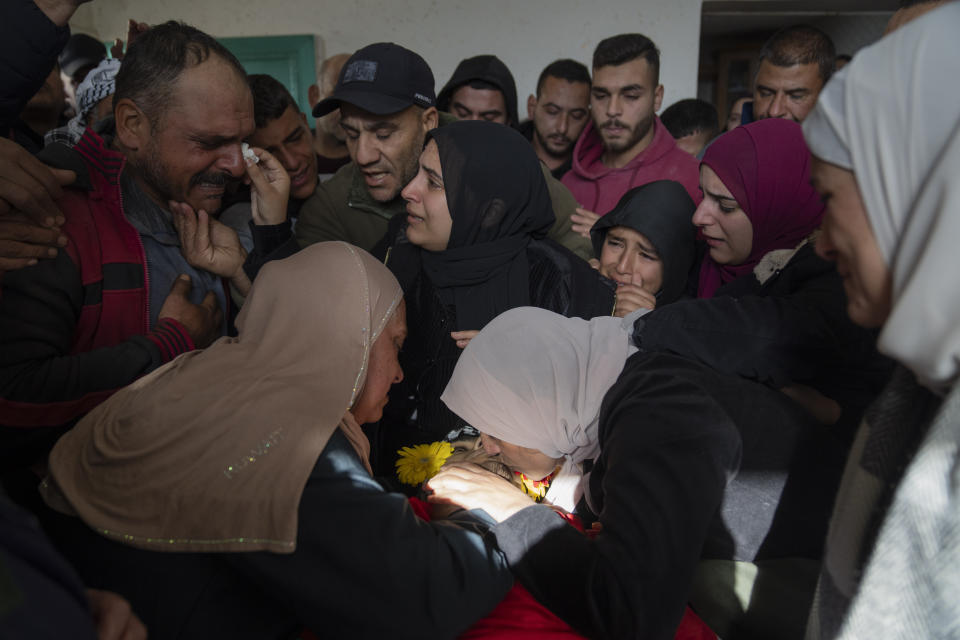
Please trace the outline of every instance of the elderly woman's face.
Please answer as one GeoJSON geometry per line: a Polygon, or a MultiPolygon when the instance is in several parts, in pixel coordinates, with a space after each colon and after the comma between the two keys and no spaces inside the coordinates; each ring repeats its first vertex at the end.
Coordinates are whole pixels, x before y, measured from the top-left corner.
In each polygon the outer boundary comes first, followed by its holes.
{"type": "Polygon", "coordinates": [[[709,248],[710,257],[718,264],[729,265],[739,265],[746,261],[751,252],[753,244],[753,228],[750,220],[740,205],[714,171],[704,163],[700,170],[700,184],[703,195],[703,199],[694,214],[692,221],[699,228],[709,248]]]}
{"type": "Polygon", "coordinates": [[[437,143],[431,140],[424,149],[420,157],[419,171],[413,179],[401,192],[402,197],[407,201],[408,223],[406,234],[409,241],[429,251],[442,251],[446,249],[449,242],[452,226],[452,219],[448,207],[437,143]]]}
{"type": "Polygon", "coordinates": [[[538,450],[509,443],[485,433],[481,435],[481,440],[484,451],[491,455],[498,455],[502,461],[514,471],[519,471],[534,480],[539,480],[551,474],[555,469],[560,461],[550,457],[538,450]]]}
{"type": "Polygon", "coordinates": [[[398,356],[407,333],[405,317],[405,303],[402,299],[395,312],[371,347],[368,362],[368,370],[365,384],[351,410],[358,424],[376,423],[382,416],[383,409],[387,403],[390,386],[403,380],[403,372],[399,363],[398,356]]]}
{"type": "Polygon", "coordinates": [[[825,203],[825,211],[821,230],[816,243],[817,252],[822,257],[836,262],[837,270],[842,279],[847,297],[847,311],[852,321],[863,327],[874,328],[882,326],[890,314],[892,281],[890,271],[883,258],[867,216],[862,198],[853,172],[814,157],[811,168],[811,181],[825,203]]]}

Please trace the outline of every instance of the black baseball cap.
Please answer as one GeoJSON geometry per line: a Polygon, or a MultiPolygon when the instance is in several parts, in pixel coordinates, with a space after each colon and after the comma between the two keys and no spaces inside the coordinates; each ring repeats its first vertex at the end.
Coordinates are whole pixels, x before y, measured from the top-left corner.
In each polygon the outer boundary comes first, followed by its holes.
{"type": "Polygon", "coordinates": [[[354,105],[366,111],[379,115],[396,113],[414,104],[427,108],[436,104],[433,73],[425,60],[419,54],[393,43],[377,43],[366,46],[354,53],[343,66],[336,86],[332,95],[316,105],[313,110],[314,117],[323,116],[338,108],[342,102],[354,105]]]}

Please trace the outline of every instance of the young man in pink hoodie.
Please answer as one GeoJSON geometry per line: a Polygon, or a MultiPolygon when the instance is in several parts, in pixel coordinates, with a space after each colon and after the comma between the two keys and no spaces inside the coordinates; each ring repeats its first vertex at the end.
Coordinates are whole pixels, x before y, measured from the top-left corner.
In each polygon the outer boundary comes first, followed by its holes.
{"type": "Polygon", "coordinates": [[[593,54],[593,81],[590,100],[592,120],[581,135],[574,149],[572,169],[562,179],[581,206],[573,217],[574,229],[587,237],[594,221],[611,210],[629,189],[658,180],[672,180],[681,183],[697,204],[701,200],[698,161],[677,147],[675,141],[656,115],[663,97],[663,86],[659,84],[659,51],[650,39],[640,34],[623,34],[602,40],[593,54]]]}

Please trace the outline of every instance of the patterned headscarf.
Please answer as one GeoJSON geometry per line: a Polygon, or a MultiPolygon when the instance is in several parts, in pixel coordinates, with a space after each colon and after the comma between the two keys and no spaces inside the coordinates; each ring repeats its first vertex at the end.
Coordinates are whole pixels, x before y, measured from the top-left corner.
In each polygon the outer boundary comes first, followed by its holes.
{"type": "Polygon", "coordinates": [[[91,125],[95,123],[86,121],[89,115],[100,101],[115,93],[115,79],[121,64],[120,60],[110,58],[102,60],[99,65],[89,72],[76,90],[77,114],[82,124],[91,125]]]}

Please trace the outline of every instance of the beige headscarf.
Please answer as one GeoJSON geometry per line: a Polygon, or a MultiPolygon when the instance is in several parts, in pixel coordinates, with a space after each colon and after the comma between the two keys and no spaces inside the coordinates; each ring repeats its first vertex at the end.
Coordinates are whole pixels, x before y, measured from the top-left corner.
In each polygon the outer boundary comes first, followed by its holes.
{"type": "Polygon", "coordinates": [[[441,399],[451,410],[480,431],[515,445],[536,449],[550,457],[565,460],[560,472],[551,484],[545,500],[572,511],[580,495],[580,463],[599,454],[598,426],[601,401],[621,372],[628,357],[637,351],[630,339],[633,323],[639,315],[635,312],[625,318],[601,317],[588,320],[566,317],[540,308],[522,307],[504,312],[488,324],[468,345],[459,359],[441,399]]]}
{"type": "Polygon", "coordinates": [[[955,32],[960,22],[960,3],[952,2],[910,23],[857,54],[853,61],[832,77],[820,95],[816,106],[802,126],[813,155],[854,172],[880,250],[892,273],[892,311],[880,335],[878,348],[912,370],[923,384],[940,392],[956,381],[960,367],[960,288],[956,283],[958,273],[957,244],[960,237],[960,91],[956,79],[960,66],[960,43],[955,32]]]}
{"type": "Polygon", "coordinates": [[[313,245],[287,259],[263,267],[237,320],[239,338],[222,338],[205,350],[185,354],[113,395],[61,438],[50,455],[51,498],[58,488],[71,507],[89,526],[109,537],[137,547],[170,551],[269,551],[287,553],[295,551],[298,503],[314,464],[338,425],[348,430],[355,447],[362,434],[348,411],[365,383],[370,348],[402,300],[401,288],[387,268],[363,251],[339,241],[313,245]]]}

